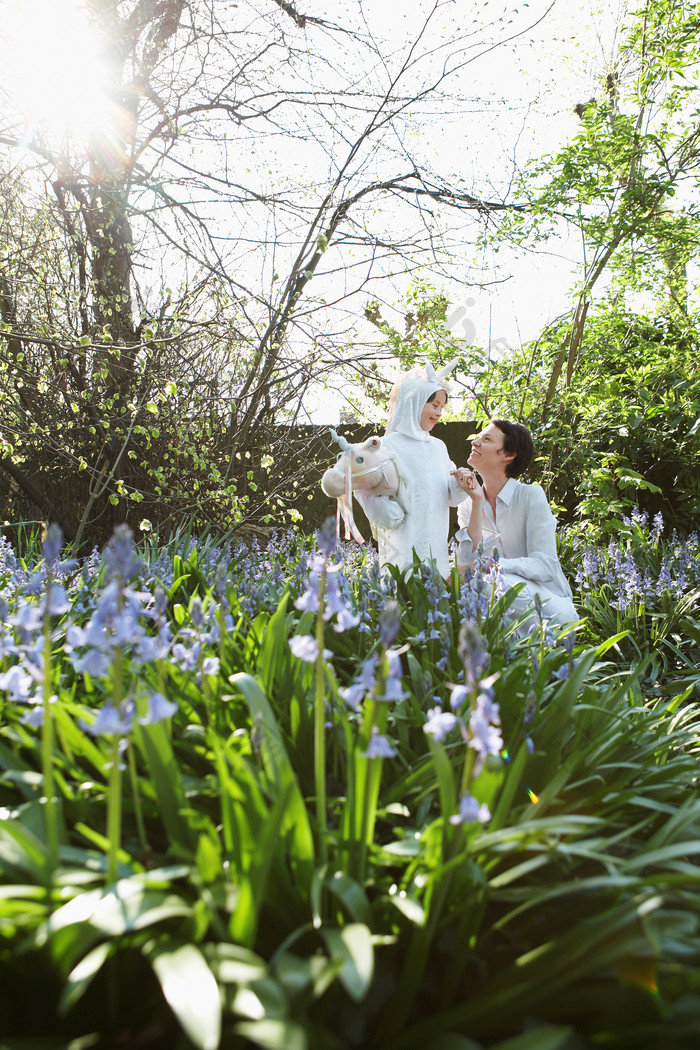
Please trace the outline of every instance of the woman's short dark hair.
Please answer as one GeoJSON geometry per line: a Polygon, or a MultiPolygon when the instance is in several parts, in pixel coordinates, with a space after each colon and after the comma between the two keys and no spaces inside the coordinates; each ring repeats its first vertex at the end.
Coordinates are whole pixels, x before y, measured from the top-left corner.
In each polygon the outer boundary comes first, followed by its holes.
{"type": "Polygon", "coordinates": [[[515,454],[515,458],[509,461],[506,467],[506,473],[508,477],[519,477],[530,465],[535,457],[535,447],[529,430],[522,424],[499,419],[490,420],[504,435],[503,449],[508,454],[515,454]]]}

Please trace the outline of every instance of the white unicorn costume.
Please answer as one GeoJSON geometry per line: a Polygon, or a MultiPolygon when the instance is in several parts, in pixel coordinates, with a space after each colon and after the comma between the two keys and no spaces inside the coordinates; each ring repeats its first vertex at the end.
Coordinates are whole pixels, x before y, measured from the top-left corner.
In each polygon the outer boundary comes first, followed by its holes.
{"type": "Polygon", "coordinates": [[[355,492],[355,496],[367,515],[377,539],[381,564],[393,564],[403,571],[412,564],[414,550],[421,561],[435,560],[439,572],[446,578],[452,569],[448,552],[449,508],[462,502],[467,497],[450,472],[455,469],[444,443],[421,428],[420,421],[423,407],[438,390],[445,389],[444,378],[454,366],[453,362],[437,373],[429,363],[422,373],[410,374],[400,383],[394,409],[381,446],[395,462],[400,477],[397,497],[375,496],[365,492],[355,492]]]}

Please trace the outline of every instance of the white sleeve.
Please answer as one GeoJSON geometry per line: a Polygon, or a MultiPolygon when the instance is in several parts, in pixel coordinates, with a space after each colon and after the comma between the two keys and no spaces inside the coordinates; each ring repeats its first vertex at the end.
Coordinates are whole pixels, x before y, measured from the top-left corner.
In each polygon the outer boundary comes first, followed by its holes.
{"type": "Polygon", "coordinates": [[[458,524],[460,525],[460,529],[455,533],[455,540],[459,543],[459,548],[457,557],[458,565],[463,566],[467,565],[471,560],[473,556],[473,544],[471,538],[468,533],[468,527],[471,515],[472,503],[472,499],[467,499],[459,504],[457,511],[458,524]]]}
{"type": "Polygon", "coordinates": [[[449,475],[448,500],[449,506],[460,506],[467,498],[467,494],[459,485],[456,478],[451,472],[456,469],[455,465],[450,459],[449,464],[449,475]]]}
{"type": "Polygon", "coordinates": [[[539,485],[532,485],[526,515],[525,527],[527,556],[504,558],[500,558],[500,567],[505,572],[515,574],[529,580],[543,583],[555,579],[560,568],[556,545],[556,519],[549,506],[544,492],[539,485]]]}
{"type": "Polygon", "coordinates": [[[370,493],[361,493],[356,491],[353,494],[363,509],[370,523],[375,527],[391,530],[401,525],[405,516],[404,511],[396,500],[387,496],[375,496],[370,493]]]}

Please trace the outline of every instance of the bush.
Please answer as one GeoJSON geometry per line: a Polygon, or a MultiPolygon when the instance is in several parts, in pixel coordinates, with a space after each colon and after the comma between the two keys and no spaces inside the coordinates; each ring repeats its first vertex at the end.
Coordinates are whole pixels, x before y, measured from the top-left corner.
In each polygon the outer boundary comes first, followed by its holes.
{"type": "Polygon", "coordinates": [[[683,329],[669,319],[655,319],[631,314],[609,304],[588,318],[582,344],[570,384],[547,403],[551,366],[565,336],[565,329],[551,331],[545,337],[493,365],[483,379],[482,390],[491,414],[519,419],[531,428],[541,457],[536,467],[551,500],[561,508],[563,521],[580,523],[595,533],[617,534],[623,519],[637,505],[651,516],[661,512],[669,525],[687,532],[693,528],[700,510],[700,482],[696,466],[700,452],[700,377],[697,372],[698,330],[689,322],[683,329]]]}

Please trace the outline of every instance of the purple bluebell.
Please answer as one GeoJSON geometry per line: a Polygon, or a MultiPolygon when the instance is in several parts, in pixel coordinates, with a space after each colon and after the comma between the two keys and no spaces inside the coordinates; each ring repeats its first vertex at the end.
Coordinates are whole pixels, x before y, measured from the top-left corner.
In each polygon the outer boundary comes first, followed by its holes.
{"type": "Polygon", "coordinates": [[[26,701],[35,693],[35,677],[28,672],[26,667],[16,664],[0,675],[0,691],[6,692],[12,701],[26,701]]]}
{"type": "Polygon", "coordinates": [[[359,682],[356,682],[347,687],[339,688],[339,695],[352,710],[359,711],[360,707],[368,692],[367,688],[359,682]]]}
{"type": "Polygon", "coordinates": [[[124,583],[129,583],[137,577],[143,568],[135,549],[132,531],[125,525],[118,525],[104,551],[103,559],[108,579],[116,579],[124,583]]]}
{"type": "Polygon", "coordinates": [[[63,544],[63,535],[60,526],[54,522],[49,525],[46,534],[42,544],[42,551],[45,562],[50,565],[58,560],[63,544]]]}
{"type": "Polygon", "coordinates": [[[325,558],[330,558],[335,551],[337,545],[336,522],[334,518],[330,517],[325,520],[323,525],[315,534],[316,541],[319,548],[325,558]]]}
{"type": "Polygon", "coordinates": [[[428,711],[428,718],[423,728],[425,733],[433,736],[436,741],[440,742],[454,729],[459,725],[459,721],[453,713],[443,711],[442,708],[436,706],[428,711]]]}
{"type": "Polygon", "coordinates": [[[131,698],[122,702],[118,708],[108,702],[99,710],[96,717],[92,723],[88,724],[83,723],[83,726],[91,736],[128,736],[132,731],[135,713],[135,704],[131,698]]]}
{"type": "Polygon", "coordinates": [[[401,610],[398,602],[391,600],[386,603],[379,616],[378,624],[381,644],[384,649],[389,649],[396,637],[400,628],[401,620],[401,610]]]}
{"type": "Polygon", "coordinates": [[[155,692],[150,695],[148,702],[148,709],[146,715],[138,719],[141,725],[149,725],[168,720],[177,712],[178,706],[175,702],[169,702],[160,692],[155,692]]]}
{"type": "MultiPolygon", "coordinates": [[[[305,662],[313,663],[319,655],[319,648],[316,639],[310,635],[303,635],[301,636],[295,636],[289,639],[289,646],[294,656],[305,662]]],[[[323,655],[325,659],[331,658],[332,654],[329,650],[323,649],[323,655]]]]}
{"type": "Polygon", "coordinates": [[[391,758],[396,756],[397,752],[389,743],[385,736],[380,733],[376,725],[372,726],[370,739],[366,751],[361,753],[362,757],[369,759],[386,758],[391,758]]]}
{"type": "Polygon", "coordinates": [[[491,818],[491,814],[487,805],[479,802],[468,793],[465,793],[460,800],[458,813],[450,817],[451,824],[462,824],[487,823],[491,818]]]}

